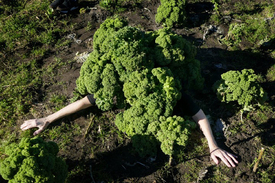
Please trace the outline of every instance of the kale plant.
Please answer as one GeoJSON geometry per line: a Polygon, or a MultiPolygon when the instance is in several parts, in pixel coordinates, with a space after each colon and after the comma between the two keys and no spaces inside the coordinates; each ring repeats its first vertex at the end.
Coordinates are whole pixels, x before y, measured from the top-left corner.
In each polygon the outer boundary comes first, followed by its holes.
{"type": "Polygon", "coordinates": [[[221,75],[221,80],[217,81],[214,85],[213,88],[216,92],[217,93],[217,97],[223,102],[229,103],[233,102],[237,102],[242,108],[242,110],[247,111],[253,109],[255,105],[259,105],[265,102],[267,98],[267,94],[266,93],[260,85],[258,81],[262,78],[260,76],[256,75],[252,69],[244,69],[240,72],[241,71],[229,71],[221,75]]]}
{"type": "MultiPolygon", "coordinates": [[[[131,137],[152,136],[160,140],[157,136],[157,132],[153,130],[152,122],[156,128],[160,128],[160,119],[164,120],[172,116],[174,108],[177,102],[181,97],[181,88],[201,88],[203,85],[203,79],[200,74],[200,65],[199,61],[195,59],[196,51],[192,45],[181,37],[173,33],[167,28],[152,32],[144,32],[134,27],[128,26],[126,22],[117,18],[115,19],[107,19],[96,32],[94,36],[93,51],[84,63],[81,69],[79,78],[77,80],[77,91],[84,95],[89,93],[94,94],[97,106],[103,110],[110,110],[114,107],[119,108],[125,108],[124,112],[117,114],[115,122],[119,130],[124,132],[131,137]],[[180,83],[184,82],[184,86],[180,83]]],[[[189,136],[185,132],[189,130],[190,125],[184,125],[175,136],[189,136]]],[[[141,143],[135,143],[136,149],[144,149],[141,143]]],[[[183,145],[183,143],[179,143],[176,139],[172,139],[175,143],[183,145]]],[[[136,142],[144,141],[139,138],[135,138],[136,142]]],[[[139,154],[146,154],[144,150],[139,154]]],[[[189,120],[183,123],[190,124],[189,120]]],[[[180,119],[179,121],[185,121],[180,119]]],[[[168,153],[168,151],[163,152],[168,153]]]]}
{"type": "Polygon", "coordinates": [[[59,150],[57,144],[53,142],[45,142],[42,138],[38,137],[33,138],[22,138],[19,144],[13,143],[7,146],[6,146],[4,154],[7,156],[0,164],[0,174],[5,180],[9,180],[9,183],[19,183],[23,182],[42,183],[60,183],[65,182],[68,173],[66,164],[60,157],[56,157],[59,150]]]}
{"type": "Polygon", "coordinates": [[[185,2],[185,0],[161,0],[161,5],[158,7],[156,17],[155,15],[155,19],[156,23],[161,24],[162,24],[166,27],[170,27],[170,28],[176,25],[178,26],[184,24],[186,19],[185,2]]]}

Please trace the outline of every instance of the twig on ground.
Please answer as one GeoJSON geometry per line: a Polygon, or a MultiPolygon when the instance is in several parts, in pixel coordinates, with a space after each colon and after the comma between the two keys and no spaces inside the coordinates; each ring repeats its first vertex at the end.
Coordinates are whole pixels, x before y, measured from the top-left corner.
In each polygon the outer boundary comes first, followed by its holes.
{"type": "Polygon", "coordinates": [[[93,115],[90,120],[90,122],[88,126],[84,135],[84,139],[85,139],[93,122],[94,117],[96,116],[94,115],[93,115]]]}
{"type": "Polygon", "coordinates": [[[254,166],[253,171],[254,172],[256,172],[258,167],[258,165],[262,157],[264,150],[264,148],[262,147],[259,154],[258,158],[254,166]]]}
{"type": "Polygon", "coordinates": [[[150,9],[149,9],[145,7],[144,9],[150,12],[151,12],[150,9]]]}

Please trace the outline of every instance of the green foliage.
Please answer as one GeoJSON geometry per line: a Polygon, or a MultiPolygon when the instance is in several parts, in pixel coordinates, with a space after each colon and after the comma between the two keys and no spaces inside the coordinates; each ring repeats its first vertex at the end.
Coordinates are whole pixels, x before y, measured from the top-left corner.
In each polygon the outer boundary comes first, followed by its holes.
{"type": "Polygon", "coordinates": [[[99,3],[99,4],[101,7],[106,9],[110,11],[112,7],[116,5],[116,1],[112,0],[101,0],[99,3]]]}
{"type": "Polygon", "coordinates": [[[66,100],[66,96],[62,95],[54,94],[50,97],[49,102],[51,103],[55,106],[55,110],[57,111],[64,107],[65,105],[66,100]]]}
{"type": "Polygon", "coordinates": [[[156,23],[161,24],[163,24],[163,26],[168,27],[179,26],[184,24],[186,19],[185,2],[185,0],[161,0],[161,5],[158,7],[156,17],[155,15],[155,19],[156,23]]]}
{"type": "Polygon", "coordinates": [[[37,93],[42,84],[41,71],[41,58],[45,56],[49,49],[56,40],[57,36],[63,33],[65,28],[63,20],[52,22],[47,15],[46,10],[48,9],[49,1],[47,0],[35,1],[27,1],[23,0],[9,1],[3,0],[5,1],[1,1],[1,8],[4,12],[0,11],[0,48],[1,46],[0,57],[1,61],[0,72],[0,123],[3,125],[11,125],[18,117],[23,115],[28,112],[34,100],[40,96],[37,93]]]}
{"type": "Polygon", "coordinates": [[[142,73],[134,72],[132,76],[129,77],[129,81],[124,84],[124,88],[125,97],[130,101],[131,107],[122,113],[117,116],[115,122],[117,126],[120,130],[125,132],[129,135],[132,136],[136,134],[151,134],[151,130],[147,128],[149,124],[155,121],[158,121],[160,116],[165,116],[167,117],[172,115],[173,109],[177,102],[180,98],[180,94],[179,87],[175,82],[174,78],[171,75],[171,71],[166,68],[154,68],[152,71],[152,75],[148,73],[147,69],[143,70],[142,73]],[[167,72],[170,72],[170,76],[169,76],[167,72]]]}
{"type": "Polygon", "coordinates": [[[40,43],[45,44],[51,44],[54,40],[54,33],[61,31],[56,29],[52,26],[47,28],[46,20],[47,21],[45,13],[48,7],[48,2],[46,1],[39,2],[27,4],[25,0],[24,9],[18,9],[21,11],[16,12],[5,18],[0,19],[0,27],[1,25],[0,34],[1,38],[2,36],[1,42],[4,42],[6,46],[10,49],[21,48],[25,48],[31,41],[35,45],[40,43]],[[41,20],[39,17],[42,16],[41,20]]]}
{"type": "Polygon", "coordinates": [[[268,81],[272,82],[270,81],[275,81],[275,64],[269,68],[267,72],[266,76],[268,80],[268,81]]]}
{"type": "Polygon", "coordinates": [[[12,123],[18,116],[23,114],[28,111],[29,107],[31,106],[32,102],[33,95],[35,95],[38,88],[41,84],[41,78],[37,76],[39,75],[39,70],[37,70],[37,63],[35,59],[29,63],[24,63],[20,64],[16,70],[11,71],[7,72],[1,71],[0,74],[0,94],[1,92],[0,101],[0,113],[1,115],[0,122],[4,121],[5,122],[12,123]]]}
{"type": "MultiPolygon", "coordinates": [[[[84,8],[80,8],[79,11],[80,14],[82,14],[86,13],[87,10],[84,8]]],[[[88,21],[88,23],[89,23],[89,22],[88,21]]]]}
{"type": "Polygon", "coordinates": [[[138,152],[141,157],[144,157],[148,155],[151,156],[155,156],[157,152],[157,147],[158,143],[154,136],[150,135],[135,135],[131,137],[131,139],[134,149],[135,147],[136,152],[138,152]]]}
{"type": "Polygon", "coordinates": [[[214,11],[219,15],[220,14],[219,11],[220,5],[219,4],[219,0],[211,0],[211,3],[215,4],[214,5],[214,11]]]}
{"type": "MultiPolygon", "coordinates": [[[[246,42],[251,44],[250,46],[254,48],[259,48],[275,38],[275,23],[274,12],[275,8],[274,4],[272,5],[264,5],[266,6],[261,5],[262,10],[259,13],[254,9],[257,5],[246,7],[245,10],[239,11],[241,12],[246,11],[257,12],[253,14],[246,14],[240,15],[236,18],[243,20],[239,23],[234,22],[230,24],[229,29],[227,36],[223,39],[223,43],[232,48],[233,49],[239,49],[241,42],[246,42]],[[249,7],[252,8],[253,9],[249,9],[249,7]]],[[[243,3],[238,7],[244,7],[243,3]]]]}
{"type": "Polygon", "coordinates": [[[213,87],[217,94],[217,97],[223,102],[229,103],[230,102],[235,101],[241,106],[243,110],[247,111],[252,110],[255,105],[259,105],[263,103],[267,100],[267,95],[263,89],[258,82],[261,77],[255,74],[253,70],[251,69],[244,69],[240,72],[241,71],[229,71],[221,75],[222,79],[216,82],[213,87]]]}
{"type": "Polygon", "coordinates": [[[93,24],[90,22],[88,22],[86,28],[84,28],[88,31],[92,30],[93,28],[93,24]]]}
{"type": "Polygon", "coordinates": [[[221,41],[228,46],[232,47],[234,49],[238,48],[239,44],[241,43],[243,34],[244,34],[243,31],[245,27],[245,25],[243,24],[231,23],[233,24],[230,24],[228,33],[226,37],[221,41]]]}
{"type": "MultiPolygon", "coordinates": [[[[198,88],[202,87],[203,80],[200,74],[200,68],[199,61],[195,59],[196,51],[192,45],[181,37],[174,34],[168,29],[163,29],[153,32],[143,32],[136,28],[128,26],[125,21],[116,18],[106,20],[97,31],[94,36],[93,51],[83,65],[80,72],[80,76],[77,80],[77,90],[83,95],[90,93],[94,94],[97,106],[103,110],[109,110],[114,107],[121,108],[125,108],[125,112],[117,114],[115,122],[119,130],[132,137],[139,135],[146,135],[156,137],[156,132],[151,130],[151,123],[155,124],[155,128],[158,128],[160,117],[164,120],[172,115],[174,107],[181,96],[181,81],[185,82],[184,88],[198,88]]],[[[181,134],[187,138],[188,134],[184,131],[177,131],[179,137],[181,134]]],[[[171,139],[177,144],[184,145],[175,139],[171,139]]],[[[139,144],[139,148],[135,147],[136,149],[146,149],[139,144]]],[[[143,155],[146,154],[144,150],[138,152],[143,155]]]]}
{"type": "Polygon", "coordinates": [[[60,183],[65,182],[67,175],[67,166],[65,162],[60,158],[56,157],[59,150],[57,144],[53,142],[45,142],[41,137],[37,137],[33,138],[22,138],[19,144],[13,143],[5,147],[5,153],[8,157],[3,160],[0,165],[0,173],[3,178],[11,183],[25,182],[42,183],[60,183]]]}
{"type": "Polygon", "coordinates": [[[142,1],[140,0],[100,0],[99,3],[100,7],[101,7],[111,12],[116,13],[114,12],[118,13],[122,12],[126,10],[127,10],[126,6],[130,6],[129,5],[133,7],[138,6],[136,5],[142,1]]]}
{"type": "Polygon", "coordinates": [[[5,10],[5,12],[6,14],[11,13],[22,10],[24,7],[26,3],[26,1],[24,0],[12,0],[14,1],[6,0],[1,0],[1,7],[2,5],[5,10]]]}
{"type": "Polygon", "coordinates": [[[272,183],[275,177],[274,175],[271,175],[273,174],[263,170],[260,172],[259,173],[261,177],[260,179],[262,183],[272,183]]]}
{"type": "Polygon", "coordinates": [[[156,137],[161,143],[161,148],[164,153],[168,155],[172,155],[173,153],[173,149],[175,144],[177,144],[185,147],[187,145],[188,139],[188,135],[190,134],[190,130],[196,127],[196,123],[186,120],[179,116],[175,116],[166,118],[162,116],[161,118],[160,116],[159,122],[152,123],[149,125],[154,127],[149,129],[154,129],[154,132],[156,137]],[[156,124],[156,123],[160,123],[161,124],[156,124]]]}
{"type": "Polygon", "coordinates": [[[168,66],[172,71],[175,77],[184,82],[184,89],[202,89],[204,80],[200,73],[200,61],[195,59],[196,53],[196,48],[187,41],[178,35],[171,32],[171,30],[167,28],[157,30],[156,35],[154,49],[151,49],[150,55],[153,56],[153,59],[157,65],[162,66],[168,66]]]}

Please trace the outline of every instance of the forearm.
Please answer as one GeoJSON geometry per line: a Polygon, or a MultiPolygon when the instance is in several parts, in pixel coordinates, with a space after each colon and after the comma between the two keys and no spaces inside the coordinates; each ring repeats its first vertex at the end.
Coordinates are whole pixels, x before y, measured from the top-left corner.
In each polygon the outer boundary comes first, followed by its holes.
{"type": "Polygon", "coordinates": [[[200,128],[202,131],[207,140],[210,151],[212,151],[217,148],[218,148],[217,144],[215,140],[209,123],[208,120],[205,115],[203,111],[201,109],[198,113],[193,116],[193,119],[199,124],[200,128]]]}
{"type": "Polygon", "coordinates": [[[208,142],[209,150],[210,148],[210,153],[211,157],[216,164],[219,164],[221,159],[228,167],[235,167],[238,162],[236,159],[236,156],[218,147],[213,135],[210,125],[207,118],[202,110],[201,109],[198,113],[193,116],[193,118],[199,125],[208,142]]]}
{"type": "Polygon", "coordinates": [[[89,107],[93,105],[89,102],[89,101],[87,97],[84,97],[84,98],[68,105],[60,110],[46,117],[47,121],[50,123],[51,123],[59,119],[68,115],[76,112],[89,107]]]}

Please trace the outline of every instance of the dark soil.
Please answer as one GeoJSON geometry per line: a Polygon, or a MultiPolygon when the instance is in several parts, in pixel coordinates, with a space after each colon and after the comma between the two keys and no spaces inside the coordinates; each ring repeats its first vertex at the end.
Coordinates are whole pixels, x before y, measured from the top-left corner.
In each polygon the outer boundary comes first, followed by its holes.
{"type": "MultiPolygon", "coordinates": [[[[257,74],[264,74],[274,61],[267,55],[245,51],[228,51],[226,46],[219,44],[217,33],[210,33],[203,41],[203,33],[210,24],[209,18],[213,10],[211,4],[202,2],[188,5],[188,28],[175,28],[173,31],[194,43],[197,48],[197,59],[201,61],[202,72],[205,79],[205,87],[203,91],[192,93],[193,98],[214,121],[221,118],[226,124],[228,129],[223,138],[219,138],[215,135],[220,146],[237,155],[240,162],[236,168],[228,168],[223,164],[216,166],[209,156],[209,151],[206,144],[199,144],[204,142],[202,133],[199,129],[195,130],[191,138],[204,149],[198,154],[193,155],[189,152],[196,152],[196,144],[190,144],[184,151],[185,155],[180,154],[174,158],[172,166],[168,166],[168,157],[159,151],[155,159],[141,158],[136,154],[131,145],[131,140],[117,130],[112,120],[118,111],[102,113],[95,107],[79,112],[57,122],[56,126],[62,126],[77,124],[80,128],[81,134],[72,133],[70,144],[60,150],[60,156],[66,159],[70,173],[69,182],[89,183],[94,182],[181,182],[196,181],[201,169],[205,168],[209,171],[203,179],[207,182],[212,182],[217,174],[217,168],[220,172],[221,182],[260,182],[261,175],[253,172],[251,166],[262,147],[269,149],[275,145],[275,131],[274,126],[275,116],[272,111],[263,111],[266,120],[262,119],[259,115],[252,112],[243,115],[243,122],[241,122],[240,113],[228,108],[219,102],[211,89],[214,82],[219,79],[221,74],[229,70],[240,70],[244,68],[253,68],[257,74]],[[95,121],[86,137],[84,137],[85,131],[90,123],[88,115],[96,114],[95,121]],[[187,176],[192,177],[187,180],[187,176]]],[[[45,85],[41,92],[45,98],[53,93],[58,93],[64,95],[69,99],[73,97],[73,93],[76,86],[75,82],[78,77],[82,63],[72,62],[77,52],[82,53],[86,51],[91,52],[93,35],[100,25],[111,13],[101,9],[97,4],[92,4],[90,10],[83,14],[76,13],[59,16],[76,24],[75,28],[71,33],[76,33],[76,38],[82,40],[80,44],[73,42],[68,46],[57,50],[51,50],[47,57],[43,59],[43,65],[53,64],[55,56],[69,63],[54,72],[58,73],[55,83],[63,82],[63,85],[45,85]],[[89,21],[92,26],[92,30],[85,29],[89,21]]],[[[138,27],[145,31],[157,30],[162,27],[155,23],[154,17],[160,2],[156,0],[151,0],[121,14],[121,16],[126,18],[130,25],[138,27]]],[[[274,105],[275,91],[274,83],[267,82],[263,84],[269,95],[268,105],[274,105]]],[[[274,160],[274,154],[265,154],[265,159],[261,164],[260,171],[266,170],[274,160]]],[[[40,117],[48,114],[44,107],[48,101],[42,105],[36,105],[40,117]]],[[[215,25],[220,26],[225,36],[228,29],[228,24],[215,25]]],[[[47,83],[50,78],[45,77],[43,82],[47,83]]],[[[82,2],[83,6],[90,5],[82,2]]],[[[61,138],[57,143],[62,143],[61,138]]]]}

